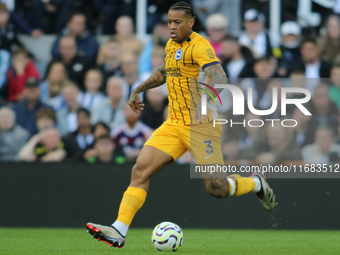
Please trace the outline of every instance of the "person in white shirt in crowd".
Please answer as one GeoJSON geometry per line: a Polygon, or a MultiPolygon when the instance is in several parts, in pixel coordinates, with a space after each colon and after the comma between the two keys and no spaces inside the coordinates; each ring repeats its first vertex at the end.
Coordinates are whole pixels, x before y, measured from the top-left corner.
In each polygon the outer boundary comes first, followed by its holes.
{"type": "Polygon", "coordinates": [[[100,121],[102,121],[112,129],[114,129],[125,122],[124,109],[127,102],[127,98],[123,96],[123,92],[129,90],[125,87],[127,86],[122,78],[116,76],[112,76],[109,80],[108,79],[106,92],[108,97],[105,99],[92,111],[91,116],[92,116],[91,123],[95,124],[100,121]]]}
{"type": "Polygon", "coordinates": [[[65,65],[61,62],[54,62],[51,66],[48,73],[46,80],[42,82],[39,86],[41,90],[40,100],[47,105],[52,107],[56,112],[62,108],[66,106],[65,105],[61,92],[64,85],[67,80],[67,71],[65,65]]]}
{"type": "Polygon", "coordinates": [[[306,146],[302,148],[302,153],[304,163],[308,163],[327,164],[333,162],[340,162],[340,145],[334,143],[334,134],[332,129],[326,126],[322,126],[324,127],[320,127],[316,130],[315,137],[315,143],[306,146]]]}
{"type": "Polygon", "coordinates": [[[0,161],[17,161],[19,152],[25,144],[30,136],[29,132],[20,126],[16,124],[16,119],[15,112],[11,108],[7,107],[2,107],[0,110],[0,161]]]}
{"type": "MultiPolygon", "coordinates": [[[[132,90],[138,86],[150,76],[146,74],[139,75],[138,70],[138,59],[137,57],[134,53],[130,52],[129,53],[125,53],[122,57],[122,66],[123,76],[125,83],[129,86],[124,86],[123,97],[124,99],[128,100],[132,90]]],[[[140,99],[143,100],[144,93],[140,93],[140,99]]]]}
{"type": "Polygon", "coordinates": [[[77,100],[78,97],[80,93],[80,91],[76,84],[72,82],[67,82],[62,90],[62,93],[66,106],[58,111],[57,114],[57,126],[59,131],[62,136],[65,136],[77,130],[78,128],[77,115],[77,111],[81,106],[77,100]]]}
{"type": "Polygon", "coordinates": [[[237,38],[232,36],[228,36],[223,39],[221,47],[221,56],[220,54],[222,66],[226,73],[227,77],[232,79],[235,78],[243,78],[250,77],[253,73],[253,67],[255,59],[254,58],[251,51],[246,47],[240,45],[237,38]]]}
{"type": "Polygon", "coordinates": [[[249,47],[253,52],[254,57],[257,58],[272,56],[278,57],[276,52],[279,46],[279,39],[274,36],[269,34],[264,28],[265,16],[261,13],[254,9],[250,9],[245,12],[244,17],[244,24],[246,31],[239,36],[239,40],[240,44],[249,47]]]}
{"type": "Polygon", "coordinates": [[[127,160],[131,161],[136,159],[139,154],[141,149],[146,141],[150,136],[153,130],[147,126],[139,120],[140,115],[134,112],[129,105],[126,104],[124,112],[126,118],[126,122],[116,128],[112,130],[111,136],[112,136],[116,144],[120,145],[122,147],[127,160]]]}
{"type": "Polygon", "coordinates": [[[77,109],[77,116],[78,128],[75,132],[71,133],[65,137],[65,149],[67,153],[67,157],[75,159],[82,160],[84,154],[92,145],[94,141],[94,136],[92,131],[93,131],[91,124],[91,115],[88,109],[82,108],[77,109]]]}
{"type": "Polygon", "coordinates": [[[84,86],[86,90],[85,92],[81,92],[78,96],[77,100],[82,106],[90,111],[94,110],[97,105],[105,99],[105,96],[100,90],[102,86],[103,80],[103,75],[101,71],[97,69],[92,69],[88,71],[87,72],[85,76],[84,86]]]}
{"type": "MultiPolygon", "coordinates": [[[[320,59],[321,50],[316,41],[314,38],[307,38],[302,42],[301,47],[302,61],[298,67],[300,69],[304,70],[305,72],[305,77],[308,78],[330,78],[331,67],[331,63],[320,59]]],[[[317,87],[317,83],[309,85],[312,86],[308,89],[312,92],[316,85],[317,87]]]]}
{"type": "Polygon", "coordinates": [[[228,20],[225,16],[225,15],[218,13],[214,13],[214,14],[209,15],[206,21],[206,27],[208,35],[208,38],[207,38],[211,45],[213,47],[217,57],[221,59],[220,57],[222,52],[222,41],[224,37],[228,34],[228,20]]]}
{"type": "Polygon", "coordinates": [[[292,71],[296,69],[300,62],[302,57],[300,49],[301,39],[301,28],[296,22],[292,21],[287,21],[282,24],[281,29],[281,33],[282,37],[281,46],[280,46],[283,57],[279,64],[279,68],[278,72],[281,77],[289,77],[292,71]]]}

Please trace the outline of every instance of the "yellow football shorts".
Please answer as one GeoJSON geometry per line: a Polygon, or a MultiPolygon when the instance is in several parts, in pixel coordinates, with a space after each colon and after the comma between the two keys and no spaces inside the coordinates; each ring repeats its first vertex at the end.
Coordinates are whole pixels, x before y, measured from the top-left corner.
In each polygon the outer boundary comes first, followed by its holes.
{"type": "Polygon", "coordinates": [[[221,141],[222,131],[221,124],[213,128],[213,122],[211,122],[200,124],[187,125],[172,123],[168,119],[157,129],[153,132],[152,136],[148,139],[144,145],[152,146],[172,156],[174,161],[182,155],[188,150],[195,159],[197,164],[223,164],[223,157],[221,147],[221,141]]]}

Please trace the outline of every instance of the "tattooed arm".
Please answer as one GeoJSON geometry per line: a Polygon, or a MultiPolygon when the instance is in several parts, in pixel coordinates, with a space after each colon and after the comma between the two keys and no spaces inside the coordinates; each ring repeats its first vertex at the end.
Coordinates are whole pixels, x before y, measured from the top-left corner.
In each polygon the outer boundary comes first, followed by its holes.
{"type": "Polygon", "coordinates": [[[166,81],[166,77],[165,64],[163,63],[158,69],[151,74],[149,78],[132,91],[129,99],[128,102],[133,111],[139,114],[141,110],[145,109],[144,108],[144,104],[140,100],[139,94],[149,89],[157,87],[165,83],[166,81]]]}
{"type": "MultiPolygon", "coordinates": [[[[210,83],[209,85],[213,87],[216,85],[214,84],[227,84],[227,78],[225,73],[221,65],[222,64],[215,64],[205,68],[204,70],[206,74],[210,79],[210,83]]],[[[195,115],[195,120],[199,121],[201,116],[201,101],[200,101],[196,108],[195,115]]],[[[215,88],[216,92],[219,94],[222,92],[223,88],[215,88]]],[[[213,100],[211,97],[207,97],[207,102],[209,102],[213,100]]],[[[203,117],[204,121],[206,118],[205,114],[203,117]]]]}
{"type": "MultiPolygon", "coordinates": [[[[215,64],[205,68],[204,70],[206,74],[210,79],[210,81],[209,85],[213,87],[214,89],[215,84],[227,84],[227,78],[225,73],[221,65],[222,64],[215,64]]],[[[222,92],[223,88],[216,88],[217,93],[219,94],[222,92]]],[[[207,102],[211,101],[213,99],[210,97],[208,97],[207,102]]]]}

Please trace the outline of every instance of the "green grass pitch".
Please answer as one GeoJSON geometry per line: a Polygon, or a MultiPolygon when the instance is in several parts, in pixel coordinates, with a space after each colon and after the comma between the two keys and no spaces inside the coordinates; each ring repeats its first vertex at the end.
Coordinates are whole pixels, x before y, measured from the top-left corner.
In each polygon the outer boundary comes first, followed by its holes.
{"type": "MultiPolygon", "coordinates": [[[[273,230],[205,230],[183,229],[184,235],[183,245],[176,254],[215,254],[287,254],[291,255],[296,254],[340,254],[340,231],[295,231],[273,230]]],[[[91,238],[85,229],[34,229],[12,228],[0,228],[0,254],[4,255],[29,254],[39,255],[64,254],[70,255],[77,254],[127,254],[131,255],[154,254],[160,254],[151,244],[151,229],[132,229],[129,231],[126,244],[124,248],[117,250],[104,243],[91,238]]]]}

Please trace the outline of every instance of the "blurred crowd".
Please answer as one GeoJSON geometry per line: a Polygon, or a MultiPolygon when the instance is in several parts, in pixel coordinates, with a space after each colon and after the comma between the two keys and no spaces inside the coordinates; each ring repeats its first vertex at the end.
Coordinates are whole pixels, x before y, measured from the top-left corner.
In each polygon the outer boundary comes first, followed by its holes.
{"type": "MultiPolygon", "coordinates": [[[[90,162],[114,162],[119,164],[136,159],[144,143],[152,133],[166,119],[168,114],[166,85],[147,91],[140,95],[146,106],[141,115],[134,113],[126,104],[132,90],[147,78],[158,67],[164,62],[165,55],[164,48],[170,37],[167,25],[166,14],[169,8],[175,1],[148,0],[147,30],[152,34],[152,40],[145,44],[135,35],[136,13],[136,0],[27,0],[17,1],[11,0],[0,0],[0,161],[55,162],[67,160],[90,162]],[[33,54],[26,49],[18,37],[18,33],[25,33],[37,38],[45,34],[57,34],[56,39],[51,46],[52,61],[46,66],[46,73],[39,73],[33,54]],[[111,35],[105,43],[99,44],[95,37],[102,34],[111,35]]],[[[273,128],[269,122],[260,128],[239,125],[234,127],[224,126],[223,151],[226,160],[253,160],[260,163],[275,163],[292,160],[313,163],[340,162],[340,131],[339,127],[340,87],[340,9],[336,0],[334,8],[320,10],[322,23],[318,28],[302,28],[296,21],[296,1],[283,1],[282,6],[281,36],[273,35],[268,31],[269,1],[211,0],[192,0],[196,16],[195,30],[205,36],[212,45],[231,83],[240,87],[246,92],[248,88],[253,88],[253,104],[256,109],[269,109],[272,104],[272,91],[284,87],[303,87],[311,92],[312,98],[306,107],[313,114],[307,117],[297,108],[288,109],[286,118],[297,119],[298,125],[293,128],[284,128],[276,123],[273,128]]],[[[221,95],[223,106],[218,106],[222,118],[242,121],[239,116],[232,116],[232,100],[230,92],[225,90],[221,95]]],[[[263,119],[282,119],[279,99],[279,108],[273,113],[263,119]]],[[[187,152],[177,163],[190,163],[190,156],[187,152]]],[[[245,121],[261,118],[247,111],[245,121]]],[[[289,98],[300,98],[300,94],[290,94],[289,98]]]]}

